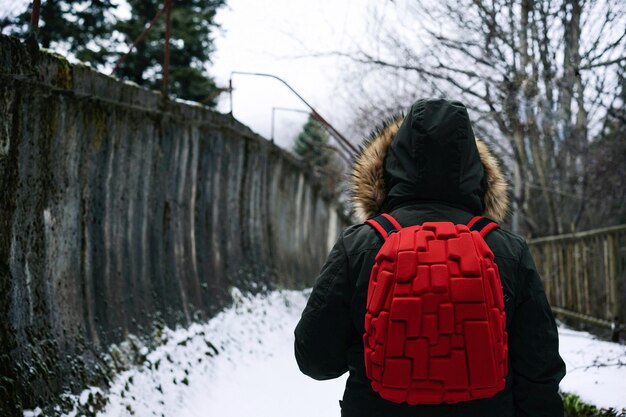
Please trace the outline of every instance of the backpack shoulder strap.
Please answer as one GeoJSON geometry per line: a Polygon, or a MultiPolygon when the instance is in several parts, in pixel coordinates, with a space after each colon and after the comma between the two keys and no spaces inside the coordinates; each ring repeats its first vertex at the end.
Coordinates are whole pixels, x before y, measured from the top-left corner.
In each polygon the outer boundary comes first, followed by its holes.
{"type": "Polygon", "coordinates": [[[478,231],[481,237],[485,238],[485,236],[493,230],[499,228],[499,224],[492,220],[485,217],[480,216],[476,216],[470,220],[470,221],[467,225],[470,231],[478,231]]]}
{"type": "Polygon", "coordinates": [[[372,226],[383,238],[385,240],[393,233],[399,231],[402,227],[392,216],[386,213],[383,213],[367,220],[366,223],[372,226]]]}

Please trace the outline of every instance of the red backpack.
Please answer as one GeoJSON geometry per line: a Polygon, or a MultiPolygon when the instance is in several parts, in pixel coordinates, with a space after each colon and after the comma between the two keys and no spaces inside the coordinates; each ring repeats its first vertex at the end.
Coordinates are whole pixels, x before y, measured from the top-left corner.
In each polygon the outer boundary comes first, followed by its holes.
{"type": "Polygon", "coordinates": [[[431,222],[403,228],[390,214],[383,214],[366,221],[386,240],[378,253],[370,277],[365,319],[364,348],[366,373],[372,387],[382,398],[396,403],[421,404],[453,403],[491,397],[504,388],[507,372],[507,337],[503,295],[499,272],[492,252],[483,238],[500,225],[486,218],[477,216],[466,225],[447,222],[431,222]]]}

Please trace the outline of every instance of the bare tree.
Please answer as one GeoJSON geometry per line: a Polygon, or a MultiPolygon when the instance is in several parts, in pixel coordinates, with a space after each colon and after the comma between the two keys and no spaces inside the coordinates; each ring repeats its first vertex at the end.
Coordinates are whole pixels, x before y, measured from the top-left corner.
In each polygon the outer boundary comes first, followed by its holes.
{"type": "Polygon", "coordinates": [[[514,230],[537,236],[567,232],[579,228],[585,211],[589,182],[588,158],[590,146],[602,131],[610,109],[619,104],[619,80],[626,63],[626,2],[619,0],[477,0],[408,1],[397,0],[384,3],[373,11],[376,40],[352,51],[339,53],[359,64],[361,90],[370,96],[360,110],[362,114],[389,111],[390,100],[371,99],[377,94],[392,96],[397,104],[405,105],[421,94],[459,97],[470,107],[476,121],[477,134],[501,152],[512,172],[514,209],[512,224],[514,230]],[[387,81],[382,89],[369,88],[377,79],[403,79],[395,89],[387,81]]]}
{"type": "Polygon", "coordinates": [[[620,94],[609,108],[600,132],[589,147],[587,170],[588,190],[585,209],[581,219],[581,226],[587,228],[597,227],[599,223],[606,226],[626,223],[626,83],[626,68],[622,67],[620,78],[620,94]]]}

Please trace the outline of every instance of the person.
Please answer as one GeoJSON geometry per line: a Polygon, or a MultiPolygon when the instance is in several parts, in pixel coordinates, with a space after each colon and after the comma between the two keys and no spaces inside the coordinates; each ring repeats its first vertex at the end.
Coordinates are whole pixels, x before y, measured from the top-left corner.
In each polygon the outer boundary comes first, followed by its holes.
{"type": "Polygon", "coordinates": [[[483,417],[530,416],[562,417],[564,412],[558,384],[565,374],[565,366],[558,352],[558,334],[554,318],[528,247],[523,238],[499,228],[484,238],[494,254],[501,278],[504,295],[509,358],[505,388],[493,397],[450,404],[411,405],[384,400],[373,389],[365,371],[363,338],[368,284],[375,257],[384,242],[381,237],[365,220],[379,213],[389,213],[404,227],[431,221],[448,221],[465,225],[478,214],[500,222],[506,216],[508,208],[507,185],[498,162],[484,143],[475,138],[466,107],[461,102],[438,99],[421,99],[414,103],[404,119],[389,123],[366,143],[354,163],[351,184],[356,215],[361,223],[347,228],[338,239],[321,270],[295,331],[295,356],[301,372],[317,380],[333,379],[349,371],[341,407],[342,417],[462,416],[483,417]]]}

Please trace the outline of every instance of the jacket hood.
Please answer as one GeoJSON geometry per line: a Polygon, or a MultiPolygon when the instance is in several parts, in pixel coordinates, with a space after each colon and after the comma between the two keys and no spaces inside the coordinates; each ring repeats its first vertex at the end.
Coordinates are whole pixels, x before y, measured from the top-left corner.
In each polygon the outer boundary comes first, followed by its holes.
{"type": "Polygon", "coordinates": [[[479,214],[500,222],[505,218],[509,205],[506,182],[498,162],[485,143],[475,138],[466,107],[460,102],[437,99],[422,99],[414,103],[406,117],[393,120],[373,135],[363,146],[353,165],[351,185],[353,204],[357,218],[361,222],[380,212],[387,212],[404,203],[411,202],[444,202],[464,209],[474,214],[479,214]]]}

